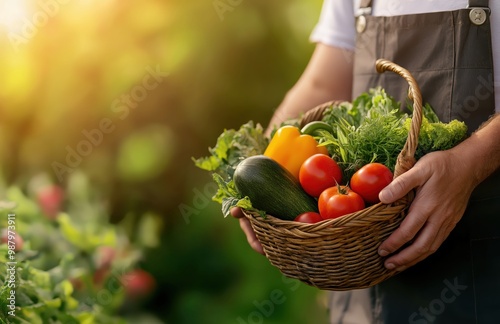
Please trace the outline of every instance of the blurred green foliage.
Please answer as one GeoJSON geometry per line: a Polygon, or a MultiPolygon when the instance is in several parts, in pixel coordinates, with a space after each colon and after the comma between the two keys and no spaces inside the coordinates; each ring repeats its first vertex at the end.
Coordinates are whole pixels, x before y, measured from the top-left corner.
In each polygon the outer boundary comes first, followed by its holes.
{"type": "Polygon", "coordinates": [[[90,187],[86,176],[78,171],[69,176],[67,189],[52,184],[46,174],[40,174],[30,180],[24,187],[0,185],[0,192],[5,200],[0,200],[0,214],[4,215],[0,220],[0,323],[41,323],[78,323],[91,324],[134,323],[137,318],[155,319],[154,315],[141,309],[144,302],[151,297],[155,284],[152,276],[140,269],[144,250],[157,245],[151,238],[157,238],[160,233],[155,230],[162,221],[159,216],[150,214],[140,218],[139,227],[150,229],[140,232],[132,242],[125,220],[119,226],[110,223],[104,197],[97,194],[98,190],[90,187]],[[144,289],[137,289],[138,280],[144,289]]]}
{"type": "MultiPolygon", "coordinates": [[[[274,110],[302,72],[313,50],[308,37],[318,18],[322,1],[292,0],[288,1],[164,0],[96,1],[14,0],[17,15],[9,15],[6,6],[0,19],[2,56],[0,60],[0,167],[6,183],[23,187],[41,172],[45,172],[70,191],[81,192],[80,187],[106,197],[106,209],[110,214],[110,221],[127,227],[131,240],[149,240],[139,233],[160,231],[160,242],[143,242],[150,248],[142,265],[156,277],[158,285],[155,296],[144,307],[170,323],[258,323],[258,305],[264,305],[274,291],[280,302],[267,317],[260,311],[264,323],[325,323],[327,315],[323,304],[324,294],[313,288],[286,279],[264,258],[251,250],[236,220],[223,218],[218,204],[210,201],[213,189],[209,175],[194,167],[190,157],[204,156],[224,129],[237,127],[250,120],[266,125],[274,110]],[[142,215],[161,215],[161,226],[139,225],[142,215]],[[84,172],[88,180],[68,181],[78,171],[84,172]]],[[[77,206],[72,211],[85,215],[89,207],[77,206]]]]}

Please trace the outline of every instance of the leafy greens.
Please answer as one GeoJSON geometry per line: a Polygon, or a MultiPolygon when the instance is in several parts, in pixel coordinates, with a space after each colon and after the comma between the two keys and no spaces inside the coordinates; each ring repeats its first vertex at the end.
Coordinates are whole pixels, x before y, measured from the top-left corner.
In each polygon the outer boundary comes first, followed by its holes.
{"type": "MultiPolygon", "coordinates": [[[[347,179],[363,165],[372,162],[379,162],[394,170],[397,158],[407,139],[411,121],[411,117],[401,111],[400,105],[382,89],[379,87],[362,94],[351,103],[346,102],[334,107],[329,107],[322,120],[332,125],[334,133],[322,132],[322,145],[326,145],[330,153],[343,169],[347,179]]],[[[436,115],[430,106],[426,105],[423,110],[423,119],[419,139],[418,148],[415,154],[417,160],[424,155],[433,151],[450,149],[466,138],[467,128],[465,123],[455,120],[448,123],[439,122],[436,115]]]]}
{"type": "MultiPolygon", "coordinates": [[[[398,157],[407,139],[412,117],[401,110],[400,104],[387,94],[384,89],[378,87],[360,95],[351,102],[343,102],[327,109],[322,120],[332,126],[333,131],[320,130],[320,135],[316,137],[320,145],[325,145],[331,155],[344,171],[344,179],[349,179],[359,168],[368,163],[378,162],[387,166],[393,171],[398,157]]],[[[254,210],[248,197],[243,197],[237,192],[232,178],[237,165],[246,158],[254,155],[263,154],[269,143],[269,138],[265,136],[262,126],[250,121],[238,129],[225,130],[218,138],[215,146],[209,149],[210,156],[193,159],[196,166],[212,173],[213,178],[219,189],[212,199],[221,204],[224,216],[228,216],[231,208],[235,206],[250,210],[254,210]]],[[[450,149],[465,139],[467,135],[467,128],[464,123],[456,120],[446,123],[440,122],[437,116],[429,105],[424,105],[423,110],[423,117],[417,149],[415,156],[417,160],[424,155],[433,151],[450,149]]],[[[283,124],[298,125],[297,120],[289,120],[283,124]]],[[[413,110],[409,104],[408,109],[413,110]]]]}
{"type": "Polygon", "coordinates": [[[218,191],[212,199],[222,205],[222,211],[224,216],[228,216],[232,207],[241,207],[247,209],[252,209],[250,201],[247,197],[241,197],[235,187],[232,178],[237,165],[246,158],[255,155],[263,154],[269,142],[269,138],[265,136],[263,127],[259,124],[249,121],[241,126],[239,130],[232,129],[226,130],[218,137],[216,144],[213,148],[209,148],[210,156],[193,159],[196,166],[204,170],[212,172],[214,181],[218,186],[218,191]]]}

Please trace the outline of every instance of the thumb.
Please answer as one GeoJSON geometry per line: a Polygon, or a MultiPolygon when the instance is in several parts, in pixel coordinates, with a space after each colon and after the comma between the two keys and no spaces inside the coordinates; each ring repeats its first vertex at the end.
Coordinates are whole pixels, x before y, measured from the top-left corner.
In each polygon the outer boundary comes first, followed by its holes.
{"type": "Polygon", "coordinates": [[[244,215],[241,209],[242,208],[236,207],[232,207],[230,211],[230,214],[235,218],[244,218],[244,215]]]}
{"type": "Polygon", "coordinates": [[[418,186],[418,179],[412,169],[402,175],[395,179],[379,193],[379,198],[382,203],[388,204],[392,203],[408,194],[412,189],[418,186]]]}

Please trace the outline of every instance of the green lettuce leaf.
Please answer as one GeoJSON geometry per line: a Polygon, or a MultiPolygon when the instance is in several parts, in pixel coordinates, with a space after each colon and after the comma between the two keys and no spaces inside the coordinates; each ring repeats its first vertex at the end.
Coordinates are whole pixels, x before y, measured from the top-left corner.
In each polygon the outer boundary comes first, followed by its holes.
{"type": "Polygon", "coordinates": [[[221,204],[224,217],[228,216],[232,207],[241,207],[247,209],[252,209],[250,200],[246,197],[241,197],[236,189],[232,178],[237,165],[246,158],[255,155],[263,154],[269,143],[269,138],[265,136],[264,130],[260,124],[254,124],[252,120],[241,126],[239,130],[230,129],[223,132],[218,138],[216,144],[213,148],[209,148],[210,155],[196,159],[192,158],[196,167],[212,172],[213,180],[218,185],[218,190],[212,198],[212,200],[221,204]]]}
{"type": "Polygon", "coordinates": [[[213,148],[209,148],[210,155],[203,157],[197,159],[193,158],[194,164],[199,168],[219,174],[226,179],[232,178],[234,170],[239,163],[247,157],[264,153],[270,140],[265,136],[263,127],[259,124],[255,124],[252,120],[241,126],[239,130],[230,129],[223,132],[218,138],[216,144],[213,148]]]}

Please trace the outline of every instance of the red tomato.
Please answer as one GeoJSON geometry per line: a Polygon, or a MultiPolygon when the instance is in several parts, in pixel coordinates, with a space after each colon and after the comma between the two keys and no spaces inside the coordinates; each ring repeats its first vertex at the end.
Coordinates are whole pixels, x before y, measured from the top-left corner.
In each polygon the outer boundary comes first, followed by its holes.
{"type": "Polygon", "coordinates": [[[359,169],[352,177],[350,181],[350,185],[351,189],[363,197],[364,201],[370,204],[378,203],[380,201],[378,197],[381,190],[387,186],[393,180],[393,175],[389,168],[380,163],[370,163],[359,169]]]}
{"type": "Polygon", "coordinates": [[[306,212],[297,216],[294,220],[299,222],[308,223],[315,223],[323,220],[323,219],[319,213],[313,212],[306,212]]]}
{"type": "Polygon", "coordinates": [[[342,170],[334,160],[327,155],[321,154],[315,154],[305,160],[300,169],[299,174],[299,180],[302,187],[308,194],[314,197],[318,197],[321,193],[321,192],[330,187],[336,186],[337,183],[341,183],[342,179],[342,170]]]}
{"type": "Polygon", "coordinates": [[[345,186],[336,186],[324,190],[319,197],[318,204],[320,214],[323,219],[336,218],[351,213],[361,210],[365,208],[365,204],[361,196],[356,193],[345,186]]]}
{"type": "Polygon", "coordinates": [[[24,240],[23,239],[17,232],[11,231],[10,231],[6,228],[4,228],[1,233],[1,237],[0,241],[2,244],[6,244],[12,249],[17,252],[22,250],[24,244],[24,240]]]}
{"type": "Polygon", "coordinates": [[[64,198],[64,192],[62,188],[56,185],[50,185],[40,190],[37,194],[37,201],[40,206],[43,213],[47,218],[52,220],[56,219],[59,212],[60,212],[61,208],[64,198]]]}
{"type": "Polygon", "coordinates": [[[103,268],[110,267],[112,264],[117,254],[115,248],[110,246],[101,246],[96,249],[96,252],[94,258],[96,268],[103,268]]]}
{"type": "Polygon", "coordinates": [[[148,296],[152,293],[156,286],[156,280],[152,275],[145,271],[140,269],[136,269],[129,272],[125,274],[121,277],[122,282],[125,288],[126,296],[131,299],[135,300],[144,298],[148,296]]]}

